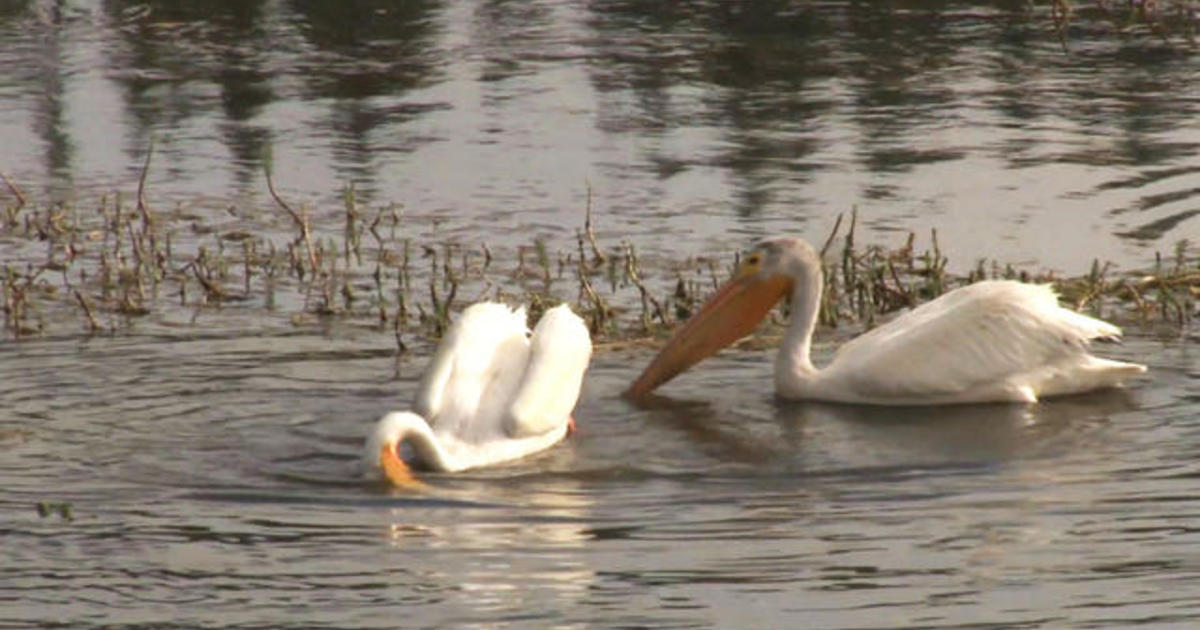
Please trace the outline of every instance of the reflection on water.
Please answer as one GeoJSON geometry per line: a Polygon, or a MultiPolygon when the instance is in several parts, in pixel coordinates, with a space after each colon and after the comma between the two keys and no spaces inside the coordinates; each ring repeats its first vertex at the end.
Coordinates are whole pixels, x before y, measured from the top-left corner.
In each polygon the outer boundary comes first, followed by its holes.
{"type": "MultiPolygon", "coordinates": [[[[389,532],[396,562],[404,563],[409,556],[433,553],[470,559],[438,570],[436,562],[420,576],[422,590],[432,581],[445,584],[459,591],[471,604],[447,622],[489,624],[504,619],[527,622],[555,617],[551,611],[580,607],[594,576],[580,556],[588,539],[584,525],[591,520],[590,507],[584,487],[568,478],[534,482],[510,480],[498,489],[495,483],[475,488],[480,503],[469,505],[459,513],[442,508],[432,511],[413,506],[392,510],[389,532]],[[539,563],[523,566],[513,561],[518,556],[538,557],[539,563]],[[527,514],[514,519],[508,506],[521,506],[527,514]],[[488,514],[487,504],[495,508],[495,515],[488,514]]],[[[452,496],[462,496],[470,491],[459,488],[452,496]]]]}
{"type": "Polygon", "coordinates": [[[780,230],[823,239],[835,215],[857,204],[877,241],[913,229],[923,239],[935,227],[952,262],[966,268],[982,257],[1082,273],[1097,254],[1123,265],[1144,265],[1192,227],[1198,111],[1188,89],[1195,69],[1187,44],[1134,31],[1119,37],[1103,14],[1084,7],[1074,15],[1065,53],[1044,9],[1030,11],[1026,3],[776,3],[676,3],[663,8],[635,2],[429,2],[221,2],[196,5],[165,2],[9,2],[0,7],[0,60],[13,78],[0,87],[0,143],[8,148],[2,168],[24,185],[59,197],[132,185],[152,136],[160,153],[149,182],[154,201],[217,219],[233,205],[258,230],[272,229],[261,177],[264,149],[273,145],[279,184],[294,198],[319,203],[318,229],[336,230],[339,190],[352,181],[365,203],[403,203],[410,234],[526,245],[530,233],[569,241],[581,223],[588,185],[596,192],[600,238],[620,237],[647,254],[691,254],[703,247],[729,248],[780,230]]]}
{"type": "Polygon", "coordinates": [[[1053,456],[1077,448],[1104,428],[1112,416],[1139,408],[1137,398],[1125,388],[1080,396],[1052,398],[1035,405],[981,404],[977,405],[890,407],[773,400],[762,418],[772,386],[770,356],[757,356],[755,362],[739,361],[703,369],[704,374],[689,373],[685,377],[693,391],[721,392],[717,399],[681,400],[654,394],[638,406],[657,424],[668,426],[697,446],[711,450],[714,457],[727,463],[738,462],[757,468],[778,467],[791,473],[818,474],[874,474],[896,468],[918,466],[971,468],[1023,458],[1053,456]],[[729,393],[730,383],[750,382],[760,386],[748,393],[729,393]],[[861,472],[856,467],[870,462],[861,472]]]}

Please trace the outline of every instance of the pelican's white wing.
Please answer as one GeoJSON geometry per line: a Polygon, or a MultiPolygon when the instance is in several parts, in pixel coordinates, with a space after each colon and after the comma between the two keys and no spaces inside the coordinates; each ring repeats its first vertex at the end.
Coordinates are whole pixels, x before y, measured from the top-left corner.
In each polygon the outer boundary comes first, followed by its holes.
{"type": "Polygon", "coordinates": [[[917,399],[933,401],[977,398],[983,392],[1005,392],[1013,400],[1036,400],[1038,393],[1061,393],[1072,390],[1075,384],[1058,382],[1069,372],[1069,378],[1087,379],[1092,372],[1100,373],[1128,365],[1093,357],[1085,351],[1090,338],[1119,336],[1121,330],[1107,323],[1060,307],[1051,287],[1002,280],[972,284],[926,304],[845,344],[835,355],[829,367],[821,372],[820,381],[844,391],[844,399],[869,401],[917,399]]]}
{"type": "Polygon", "coordinates": [[[499,422],[524,370],[529,352],[524,309],[513,310],[501,303],[483,302],[468,307],[450,327],[421,381],[414,404],[415,411],[426,419],[436,432],[452,434],[467,442],[492,438],[499,430],[499,422]]]}
{"type": "Polygon", "coordinates": [[[564,304],[546,311],[533,331],[529,359],[519,386],[509,405],[504,425],[505,433],[514,437],[537,435],[565,426],[579,396],[585,371],[589,362],[592,350],[588,329],[582,320],[564,304]]]}

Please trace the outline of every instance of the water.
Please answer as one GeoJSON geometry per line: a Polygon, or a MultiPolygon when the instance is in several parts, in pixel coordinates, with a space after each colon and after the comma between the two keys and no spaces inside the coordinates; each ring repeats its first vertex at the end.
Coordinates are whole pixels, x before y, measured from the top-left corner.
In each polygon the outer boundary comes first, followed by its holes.
{"type": "Polygon", "coordinates": [[[1026,405],[894,410],[782,403],[771,397],[767,351],[732,351],[673,383],[644,408],[618,396],[646,356],[635,351],[600,354],[592,368],[578,412],[579,434],[546,453],[512,465],[454,475],[426,475],[433,490],[423,495],[401,494],[357,479],[362,437],[377,415],[410,399],[423,360],[398,364],[373,336],[332,338],[284,332],[32,342],[2,346],[3,453],[4,628],[330,627],[752,627],[864,628],[923,627],[1192,627],[1200,617],[1196,479],[1195,361],[1187,344],[1134,337],[1110,354],[1150,362],[1151,376],[1126,390],[1026,405]],[[73,520],[36,513],[39,501],[71,502],[73,520]]]}
{"type": "Polygon", "coordinates": [[[0,10],[0,67],[9,68],[0,89],[0,137],[6,173],[35,193],[86,200],[112,188],[132,192],[152,136],[158,153],[148,183],[152,203],[228,222],[231,214],[260,232],[277,212],[265,196],[261,155],[272,146],[277,182],[289,199],[314,205],[319,229],[337,235],[341,188],[353,182],[367,204],[402,204],[408,234],[512,247],[540,236],[556,246],[571,247],[592,188],[600,238],[631,241],[641,252],[690,255],[703,248],[728,249],[781,230],[821,241],[838,215],[857,205],[871,238],[897,244],[912,229],[926,246],[933,227],[952,262],[964,269],[981,257],[1078,275],[1098,256],[1128,268],[1143,265],[1195,233],[1195,160],[1200,144],[1200,104],[1193,89],[1199,70],[1184,38],[1162,39],[1136,30],[1124,36],[1093,10],[1080,6],[1063,51],[1047,13],[1024,15],[1007,4],[908,2],[890,8],[876,3],[809,2],[730,8],[724,3],[685,3],[659,8],[630,2],[362,2],[353,4],[238,2],[179,7],[175,2],[61,2],[8,2],[0,10]]]}
{"type": "MultiPolygon", "coordinates": [[[[293,327],[254,303],[168,309],[95,337],[79,336],[79,313],[45,315],[71,321],[70,331],[0,344],[0,628],[783,627],[826,628],[1191,628],[1200,623],[1197,366],[1190,330],[1168,335],[1134,324],[1125,343],[1100,352],[1151,366],[1129,389],[1026,405],[892,410],[783,403],[772,398],[767,350],[730,350],[674,381],[642,407],[619,396],[651,355],[646,347],[604,348],[595,357],[577,414],[579,434],[547,452],[509,466],[428,477],[429,493],[405,494],[360,480],[357,464],[364,434],[384,411],[407,406],[431,348],[417,339],[399,360],[391,333],[337,318],[293,327]]],[[[157,149],[148,187],[163,226],[184,243],[204,243],[206,231],[248,230],[284,243],[291,227],[264,195],[261,154],[269,143],[284,194],[312,206],[319,233],[340,233],[340,187],[351,181],[369,206],[403,205],[402,237],[487,242],[500,254],[541,237],[570,251],[592,187],[600,240],[633,242],[648,260],[730,251],[763,234],[791,232],[820,242],[839,213],[859,205],[861,242],[894,244],[935,227],[954,269],[984,257],[1077,274],[1099,257],[1129,269],[1195,235],[1196,155],[1200,141],[1195,58],[1183,42],[1112,34],[1095,13],[1079,12],[1064,52],[1043,14],[1028,18],[979,2],[935,12],[930,2],[761,4],[735,11],[723,3],[520,2],[394,3],[231,2],[191,4],[0,1],[0,168],[37,199],[74,199],[90,209],[99,193],[132,190],[152,135],[157,149]]],[[[44,245],[2,235],[0,263],[44,260],[44,245]]],[[[822,331],[818,364],[849,330],[822,331]]],[[[648,263],[650,281],[674,283],[648,263]]]]}

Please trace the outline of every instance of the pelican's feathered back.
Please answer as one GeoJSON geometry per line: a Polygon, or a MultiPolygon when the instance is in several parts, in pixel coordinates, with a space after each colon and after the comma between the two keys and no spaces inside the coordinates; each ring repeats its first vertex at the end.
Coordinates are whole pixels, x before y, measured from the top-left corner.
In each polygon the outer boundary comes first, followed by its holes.
{"type": "Polygon", "coordinates": [[[512,309],[502,303],[482,302],[468,307],[450,327],[420,383],[413,409],[426,419],[437,432],[452,433],[469,442],[479,432],[477,428],[495,427],[521,377],[529,354],[525,312],[523,308],[512,309]]]}
{"type": "Polygon", "coordinates": [[[547,310],[540,319],[532,334],[529,361],[514,397],[508,407],[504,427],[507,434],[516,437],[540,434],[559,424],[570,414],[578,399],[592,350],[589,333],[585,323],[564,304],[547,310]]]}
{"type": "Polygon", "coordinates": [[[910,395],[932,396],[969,391],[979,387],[1008,382],[1019,388],[1036,372],[1052,369],[1065,361],[1072,366],[1078,366],[1092,338],[1120,336],[1120,328],[1059,306],[1057,296],[1049,285],[1034,285],[1011,281],[989,281],[963,287],[866,333],[840,347],[821,378],[840,381],[862,398],[904,398],[910,395]]]}

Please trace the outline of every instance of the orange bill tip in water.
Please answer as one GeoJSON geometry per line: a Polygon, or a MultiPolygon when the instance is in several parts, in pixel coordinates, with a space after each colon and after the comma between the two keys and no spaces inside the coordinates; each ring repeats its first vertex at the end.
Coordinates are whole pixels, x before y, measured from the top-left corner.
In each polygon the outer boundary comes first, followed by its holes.
{"type": "Polygon", "coordinates": [[[752,332],[756,326],[791,289],[793,281],[782,276],[773,276],[765,279],[754,275],[742,275],[722,286],[712,298],[677,331],[627,391],[627,395],[634,398],[642,397],[697,363],[752,332]]]}
{"type": "Polygon", "coordinates": [[[394,445],[385,444],[381,447],[380,458],[380,463],[385,476],[392,484],[398,487],[417,489],[423,488],[424,484],[417,480],[412,473],[411,468],[398,457],[394,445]]]}

